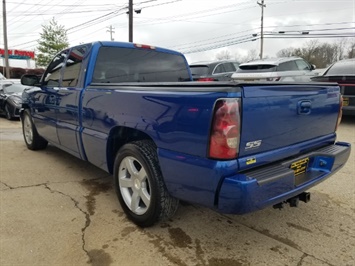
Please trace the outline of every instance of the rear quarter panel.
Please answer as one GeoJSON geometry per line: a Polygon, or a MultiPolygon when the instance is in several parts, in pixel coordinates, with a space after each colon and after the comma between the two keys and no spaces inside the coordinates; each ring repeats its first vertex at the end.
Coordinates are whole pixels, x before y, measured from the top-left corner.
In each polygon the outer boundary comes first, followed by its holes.
{"type": "Polygon", "coordinates": [[[106,164],[106,145],[110,132],[116,127],[127,127],[141,131],[148,135],[156,144],[159,149],[171,150],[182,153],[206,158],[210,126],[214,104],[217,98],[227,97],[228,93],[224,92],[204,91],[196,91],[196,89],[181,91],[175,91],[170,89],[170,91],[159,90],[155,87],[148,87],[144,90],[137,88],[133,88],[122,86],[119,90],[117,87],[103,86],[99,87],[91,86],[83,92],[82,101],[82,123],[83,131],[82,140],[88,160],[101,167],[106,164]]]}

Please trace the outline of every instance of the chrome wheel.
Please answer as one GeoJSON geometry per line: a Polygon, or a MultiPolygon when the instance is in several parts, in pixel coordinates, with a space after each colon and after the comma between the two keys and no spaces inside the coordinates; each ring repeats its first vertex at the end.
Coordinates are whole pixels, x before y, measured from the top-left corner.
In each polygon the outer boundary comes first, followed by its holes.
{"type": "Polygon", "coordinates": [[[118,177],[118,182],[120,191],[123,199],[126,205],[134,214],[138,215],[142,215],[146,213],[150,205],[151,201],[150,183],[148,178],[147,173],[142,164],[139,160],[131,156],[129,156],[124,158],[121,162],[119,166],[118,177]]]}
{"type": "Polygon", "coordinates": [[[23,124],[23,129],[24,137],[26,141],[27,144],[31,145],[33,141],[33,133],[32,124],[29,116],[25,114],[23,124]]]}

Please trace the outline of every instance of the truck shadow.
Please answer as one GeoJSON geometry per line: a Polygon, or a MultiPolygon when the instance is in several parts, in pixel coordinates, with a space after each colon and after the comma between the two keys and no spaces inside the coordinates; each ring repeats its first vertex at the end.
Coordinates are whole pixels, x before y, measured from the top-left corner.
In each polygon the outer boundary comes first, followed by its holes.
{"type": "Polygon", "coordinates": [[[355,125],[355,116],[344,116],[343,114],[341,122],[340,126],[341,125],[343,124],[348,125],[355,125]]]}

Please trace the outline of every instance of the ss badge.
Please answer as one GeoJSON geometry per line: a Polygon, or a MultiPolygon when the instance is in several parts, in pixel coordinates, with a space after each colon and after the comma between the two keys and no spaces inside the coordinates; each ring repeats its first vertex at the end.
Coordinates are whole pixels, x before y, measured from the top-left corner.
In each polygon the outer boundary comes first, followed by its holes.
{"type": "Polygon", "coordinates": [[[257,140],[255,141],[247,142],[245,148],[245,150],[255,149],[260,147],[262,143],[262,140],[257,140]]]}

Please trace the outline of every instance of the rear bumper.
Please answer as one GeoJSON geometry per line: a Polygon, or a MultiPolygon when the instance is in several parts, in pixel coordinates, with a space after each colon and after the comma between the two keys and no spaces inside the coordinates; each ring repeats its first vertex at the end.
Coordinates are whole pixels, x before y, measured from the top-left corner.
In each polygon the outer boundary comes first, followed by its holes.
{"type": "Polygon", "coordinates": [[[285,201],[303,192],[328,178],[341,168],[347,161],[349,157],[351,148],[349,143],[338,142],[338,143],[321,148],[295,158],[289,159],[275,164],[269,165],[253,170],[246,171],[233,176],[226,177],[221,183],[217,198],[217,209],[222,213],[243,214],[285,201]],[[299,172],[306,171],[295,176],[295,171],[290,168],[293,163],[296,168],[298,163],[302,161],[308,164],[299,164],[299,172]]]}

